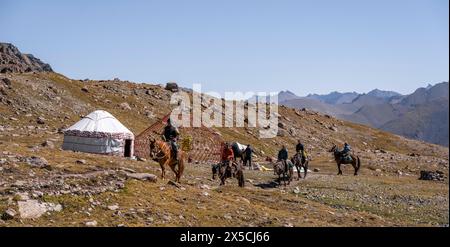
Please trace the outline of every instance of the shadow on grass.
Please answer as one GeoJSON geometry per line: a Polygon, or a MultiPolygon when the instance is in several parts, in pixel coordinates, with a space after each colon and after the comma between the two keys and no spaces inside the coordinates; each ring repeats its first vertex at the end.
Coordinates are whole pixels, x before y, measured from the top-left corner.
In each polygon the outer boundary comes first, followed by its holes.
{"type": "Polygon", "coordinates": [[[279,187],[281,185],[277,182],[275,181],[271,181],[269,182],[254,184],[255,187],[259,187],[263,189],[270,189],[279,187]]]}

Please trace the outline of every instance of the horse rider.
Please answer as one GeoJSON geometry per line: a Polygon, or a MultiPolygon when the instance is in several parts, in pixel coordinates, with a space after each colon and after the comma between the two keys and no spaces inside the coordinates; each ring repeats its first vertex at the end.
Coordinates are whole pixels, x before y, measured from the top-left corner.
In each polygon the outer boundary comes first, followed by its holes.
{"type": "Polygon", "coordinates": [[[170,118],[169,118],[167,122],[167,125],[164,127],[163,136],[165,140],[166,141],[170,143],[172,154],[172,158],[176,161],[178,161],[178,146],[176,142],[178,137],[179,137],[179,133],[178,129],[174,126],[173,127],[172,122],[170,118]]]}
{"type": "Polygon", "coordinates": [[[350,153],[352,150],[351,151],[351,146],[347,143],[345,142],[343,149],[340,153],[342,158],[346,158],[350,153]]]}
{"type": "MultiPolygon", "coordinates": [[[[225,143],[222,151],[221,158],[221,164],[222,166],[226,166],[231,168],[231,166],[237,167],[233,162],[234,158],[234,153],[232,148],[230,144],[226,142],[225,143]]],[[[228,168],[225,169],[228,170],[228,168]]]]}
{"type": "Polygon", "coordinates": [[[224,145],[221,156],[221,160],[222,164],[228,164],[234,160],[234,154],[233,150],[230,145],[230,144],[226,142],[224,145]]]}
{"type": "Polygon", "coordinates": [[[302,163],[304,162],[306,158],[306,154],[305,151],[304,146],[301,141],[302,140],[298,140],[298,142],[296,146],[296,153],[300,153],[302,158],[302,163]]]}
{"type": "Polygon", "coordinates": [[[288,151],[285,145],[283,145],[281,149],[280,151],[279,149],[278,156],[278,161],[286,162],[286,161],[288,158],[288,151]]]}
{"type": "Polygon", "coordinates": [[[245,155],[244,164],[245,167],[247,165],[247,161],[248,163],[250,168],[252,168],[252,158],[253,150],[250,145],[249,143],[244,151],[245,155]]]}

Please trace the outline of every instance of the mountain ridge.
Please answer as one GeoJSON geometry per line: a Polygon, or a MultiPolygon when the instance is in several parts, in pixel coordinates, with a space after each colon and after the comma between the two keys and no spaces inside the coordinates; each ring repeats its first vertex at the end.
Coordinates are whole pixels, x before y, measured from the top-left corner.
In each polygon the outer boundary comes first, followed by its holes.
{"type": "Polygon", "coordinates": [[[8,73],[35,72],[53,72],[53,70],[49,64],[43,62],[31,54],[27,54],[21,53],[17,47],[10,43],[0,43],[0,73],[8,73]]]}
{"type": "Polygon", "coordinates": [[[375,127],[411,138],[422,140],[446,146],[448,146],[448,131],[440,131],[448,126],[448,111],[445,110],[445,104],[437,104],[429,103],[437,100],[441,100],[448,103],[448,82],[441,82],[433,85],[429,84],[425,87],[421,87],[417,89],[412,93],[407,95],[403,95],[398,92],[375,89],[367,93],[358,94],[354,92],[350,93],[342,93],[335,91],[328,94],[321,95],[315,94],[309,94],[305,97],[295,96],[290,95],[291,99],[287,99],[279,102],[280,104],[299,109],[306,108],[334,116],[338,118],[375,127]],[[424,114],[417,114],[427,108],[431,112],[429,116],[434,116],[433,119],[440,119],[441,123],[429,120],[424,114]],[[431,129],[441,132],[441,135],[428,131],[427,126],[431,129]],[[439,112],[443,117],[438,117],[432,112],[439,112]],[[417,124],[428,120],[429,124],[417,124]],[[408,120],[403,119],[404,114],[408,115],[408,120]],[[409,129],[412,125],[419,129],[409,129]],[[415,112],[415,107],[420,109],[415,112]],[[422,133],[420,134],[410,134],[412,133],[422,133]],[[347,99],[342,100],[343,96],[347,99]],[[440,110],[443,106],[444,111],[440,110]],[[411,121],[415,123],[411,125],[411,121]]]}

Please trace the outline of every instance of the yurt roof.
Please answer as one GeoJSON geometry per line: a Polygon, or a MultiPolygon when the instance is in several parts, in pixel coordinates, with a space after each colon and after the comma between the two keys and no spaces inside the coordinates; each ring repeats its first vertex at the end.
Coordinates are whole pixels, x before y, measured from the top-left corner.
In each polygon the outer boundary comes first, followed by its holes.
{"type": "Polygon", "coordinates": [[[66,131],[94,132],[111,133],[123,133],[132,134],[132,132],[128,129],[119,121],[112,115],[108,112],[103,110],[97,110],[92,112],[70,127],[66,131]]]}

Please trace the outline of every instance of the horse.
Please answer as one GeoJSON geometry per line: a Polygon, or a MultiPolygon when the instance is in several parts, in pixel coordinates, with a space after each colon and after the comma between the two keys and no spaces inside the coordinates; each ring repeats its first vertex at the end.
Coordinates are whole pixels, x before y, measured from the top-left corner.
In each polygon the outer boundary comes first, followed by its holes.
{"type": "Polygon", "coordinates": [[[274,171],[275,174],[279,176],[278,177],[279,184],[281,184],[281,180],[283,176],[283,183],[285,187],[286,185],[286,178],[288,181],[288,185],[289,185],[292,179],[293,175],[293,166],[290,166],[288,162],[291,162],[288,160],[284,161],[286,162],[280,161],[273,163],[274,171]]]}
{"type": "Polygon", "coordinates": [[[341,153],[338,149],[336,145],[334,145],[329,151],[329,152],[333,152],[334,156],[338,169],[338,174],[336,175],[342,175],[341,164],[352,164],[352,165],[354,169],[354,175],[356,176],[360,168],[361,164],[361,162],[359,156],[355,156],[351,154],[350,153],[351,161],[341,159],[341,153]]]}
{"type": "Polygon", "coordinates": [[[239,157],[243,165],[245,158],[245,149],[242,144],[236,142],[232,142],[234,143],[231,143],[231,147],[233,151],[234,156],[234,160],[238,160],[239,157]]]}
{"type": "Polygon", "coordinates": [[[164,141],[160,140],[150,139],[150,156],[152,159],[160,164],[162,172],[161,173],[161,177],[164,181],[165,177],[165,172],[166,166],[169,166],[175,174],[175,182],[180,182],[180,180],[184,170],[185,158],[186,155],[184,151],[178,149],[178,161],[174,160],[172,156],[171,148],[170,144],[164,141]]]}
{"type": "Polygon", "coordinates": [[[212,171],[212,178],[214,181],[217,174],[219,178],[221,177],[220,168],[222,164],[220,163],[216,163],[218,164],[213,164],[211,165],[212,171]]]}
{"type": "Polygon", "coordinates": [[[301,177],[302,178],[301,173],[301,169],[302,167],[304,171],[304,175],[303,178],[305,179],[307,175],[308,170],[308,166],[309,162],[307,157],[303,157],[303,155],[301,152],[297,152],[291,159],[291,161],[295,166],[297,170],[298,174],[298,181],[301,177]]]}
{"type": "Polygon", "coordinates": [[[227,178],[234,177],[238,180],[238,186],[240,187],[244,187],[245,185],[245,181],[243,171],[241,166],[240,165],[233,162],[232,164],[228,165],[222,163],[214,164],[212,166],[212,179],[215,179],[215,175],[218,174],[218,176],[221,180],[221,181],[220,185],[224,185],[227,178]]]}

